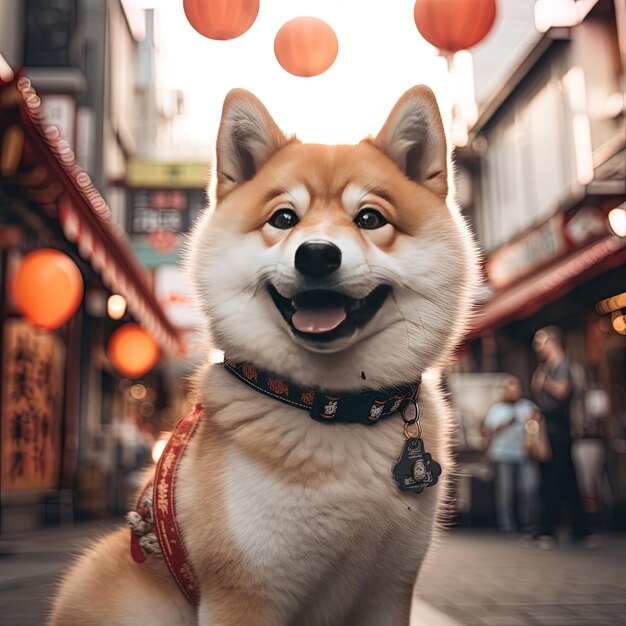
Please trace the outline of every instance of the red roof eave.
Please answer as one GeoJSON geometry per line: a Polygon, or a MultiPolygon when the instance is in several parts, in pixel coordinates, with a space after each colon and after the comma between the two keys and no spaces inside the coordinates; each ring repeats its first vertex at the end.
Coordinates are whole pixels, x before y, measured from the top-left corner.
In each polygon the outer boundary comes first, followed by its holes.
{"type": "Polygon", "coordinates": [[[528,317],[571,291],[576,287],[603,272],[626,263],[626,240],[613,236],[607,236],[569,255],[555,264],[501,292],[497,293],[477,311],[473,318],[471,328],[465,340],[470,341],[489,331],[510,322],[528,317]]]}
{"type": "Polygon", "coordinates": [[[46,127],[40,108],[40,100],[27,79],[22,77],[0,87],[0,125],[8,119],[11,125],[18,120],[25,136],[24,144],[30,147],[44,163],[49,173],[49,178],[60,184],[60,192],[53,202],[57,205],[62,228],[69,240],[77,244],[81,255],[91,264],[109,288],[125,297],[129,310],[141,325],[150,332],[167,352],[179,352],[182,344],[178,331],[170,322],[153,294],[145,271],[139,264],[122,228],[113,221],[110,211],[101,195],[93,185],[89,176],[77,164],[73,153],[54,127],[46,127]],[[75,237],[71,235],[66,223],[67,212],[78,225],[75,237]],[[2,115],[2,107],[15,107],[17,103],[19,113],[17,117],[2,115]]]}

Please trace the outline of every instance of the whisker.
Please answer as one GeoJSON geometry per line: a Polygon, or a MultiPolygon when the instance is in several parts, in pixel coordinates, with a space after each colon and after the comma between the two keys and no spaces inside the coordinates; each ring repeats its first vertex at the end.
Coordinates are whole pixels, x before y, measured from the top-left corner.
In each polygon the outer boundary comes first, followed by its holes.
{"type": "Polygon", "coordinates": [[[274,264],[261,267],[254,279],[245,285],[236,292],[228,297],[235,298],[251,290],[252,290],[251,294],[243,308],[244,310],[248,307],[250,303],[269,282],[269,277],[275,269],[275,264],[274,264]]]}
{"type": "MultiPolygon", "coordinates": [[[[440,311],[444,311],[445,307],[434,300],[422,292],[412,287],[411,285],[404,281],[400,281],[400,286],[412,292],[431,303],[434,307],[440,311]]],[[[384,266],[368,264],[370,269],[374,275],[374,277],[378,277],[372,270],[378,269],[380,272],[378,276],[383,279],[387,278],[390,272],[389,268],[385,268],[384,266]]]]}
{"type": "Polygon", "coordinates": [[[410,352],[411,350],[411,345],[409,329],[406,317],[404,315],[401,310],[392,291],[391,296],[392,300],[401,317],[404,322],[404,325],[407,338],[407,347],[410,352]]]}
{"type": "Polygon", "coordinates": [[[418,310],[417,309],[416,312],[420,320],[420,323],[422,328],[425,334],[427,331],[434,339],[434,335],[429,329],[428,331],[418,310]]]}

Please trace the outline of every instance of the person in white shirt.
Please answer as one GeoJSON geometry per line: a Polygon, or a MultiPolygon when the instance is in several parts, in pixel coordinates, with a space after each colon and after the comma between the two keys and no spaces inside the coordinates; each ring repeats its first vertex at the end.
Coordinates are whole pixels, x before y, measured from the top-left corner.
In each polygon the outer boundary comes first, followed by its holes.
{"type": "Polygon", "coordinates": [[[526,423],[538,409],[534,403],[522,397],[521,383],[516,377],[508,376],[503,383],[502,399],[490,407],[483,424],[483,429],[488,440],[487,457],[493,463],[495,478],[495,497],[496,519],[499,529],[508,532],[516,531],[518,527],[523,530],[528,528],[531,522],[536,485],[534,464],[527,458],[524,443],[526,423]],[[517,524],[514,516],[517,511],[517,524]]]}

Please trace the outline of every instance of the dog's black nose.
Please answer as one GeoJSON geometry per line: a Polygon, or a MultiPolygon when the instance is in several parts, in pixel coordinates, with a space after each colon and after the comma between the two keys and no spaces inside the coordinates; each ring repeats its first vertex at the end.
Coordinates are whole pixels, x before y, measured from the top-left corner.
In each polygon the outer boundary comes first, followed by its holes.
{"type": "Polygon", "coordinates": [[[340,248],[331,242],[319,240],[314,240],[305,242],[298,247],[295,256],[295,266],[299,272],[309,277],[316,278],[321,278],[331,274],[339,268],[341,264],[342,256],[340,248]]]}

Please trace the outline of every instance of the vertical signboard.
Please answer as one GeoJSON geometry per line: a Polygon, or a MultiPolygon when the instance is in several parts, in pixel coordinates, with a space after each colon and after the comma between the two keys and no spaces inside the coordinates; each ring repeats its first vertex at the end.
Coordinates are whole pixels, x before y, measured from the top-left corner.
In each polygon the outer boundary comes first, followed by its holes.
{"type": "Polygon", "coordinates": [[[61,442],[61,416],[63,393],[63,375],[64,349],[62,341],[55,333],[36,330],[25,321],[11,318],[4,323],[3,386],[1,417],[2,432],[1,483],[3,491],[56,488],[58,484],[61,442]]]}

